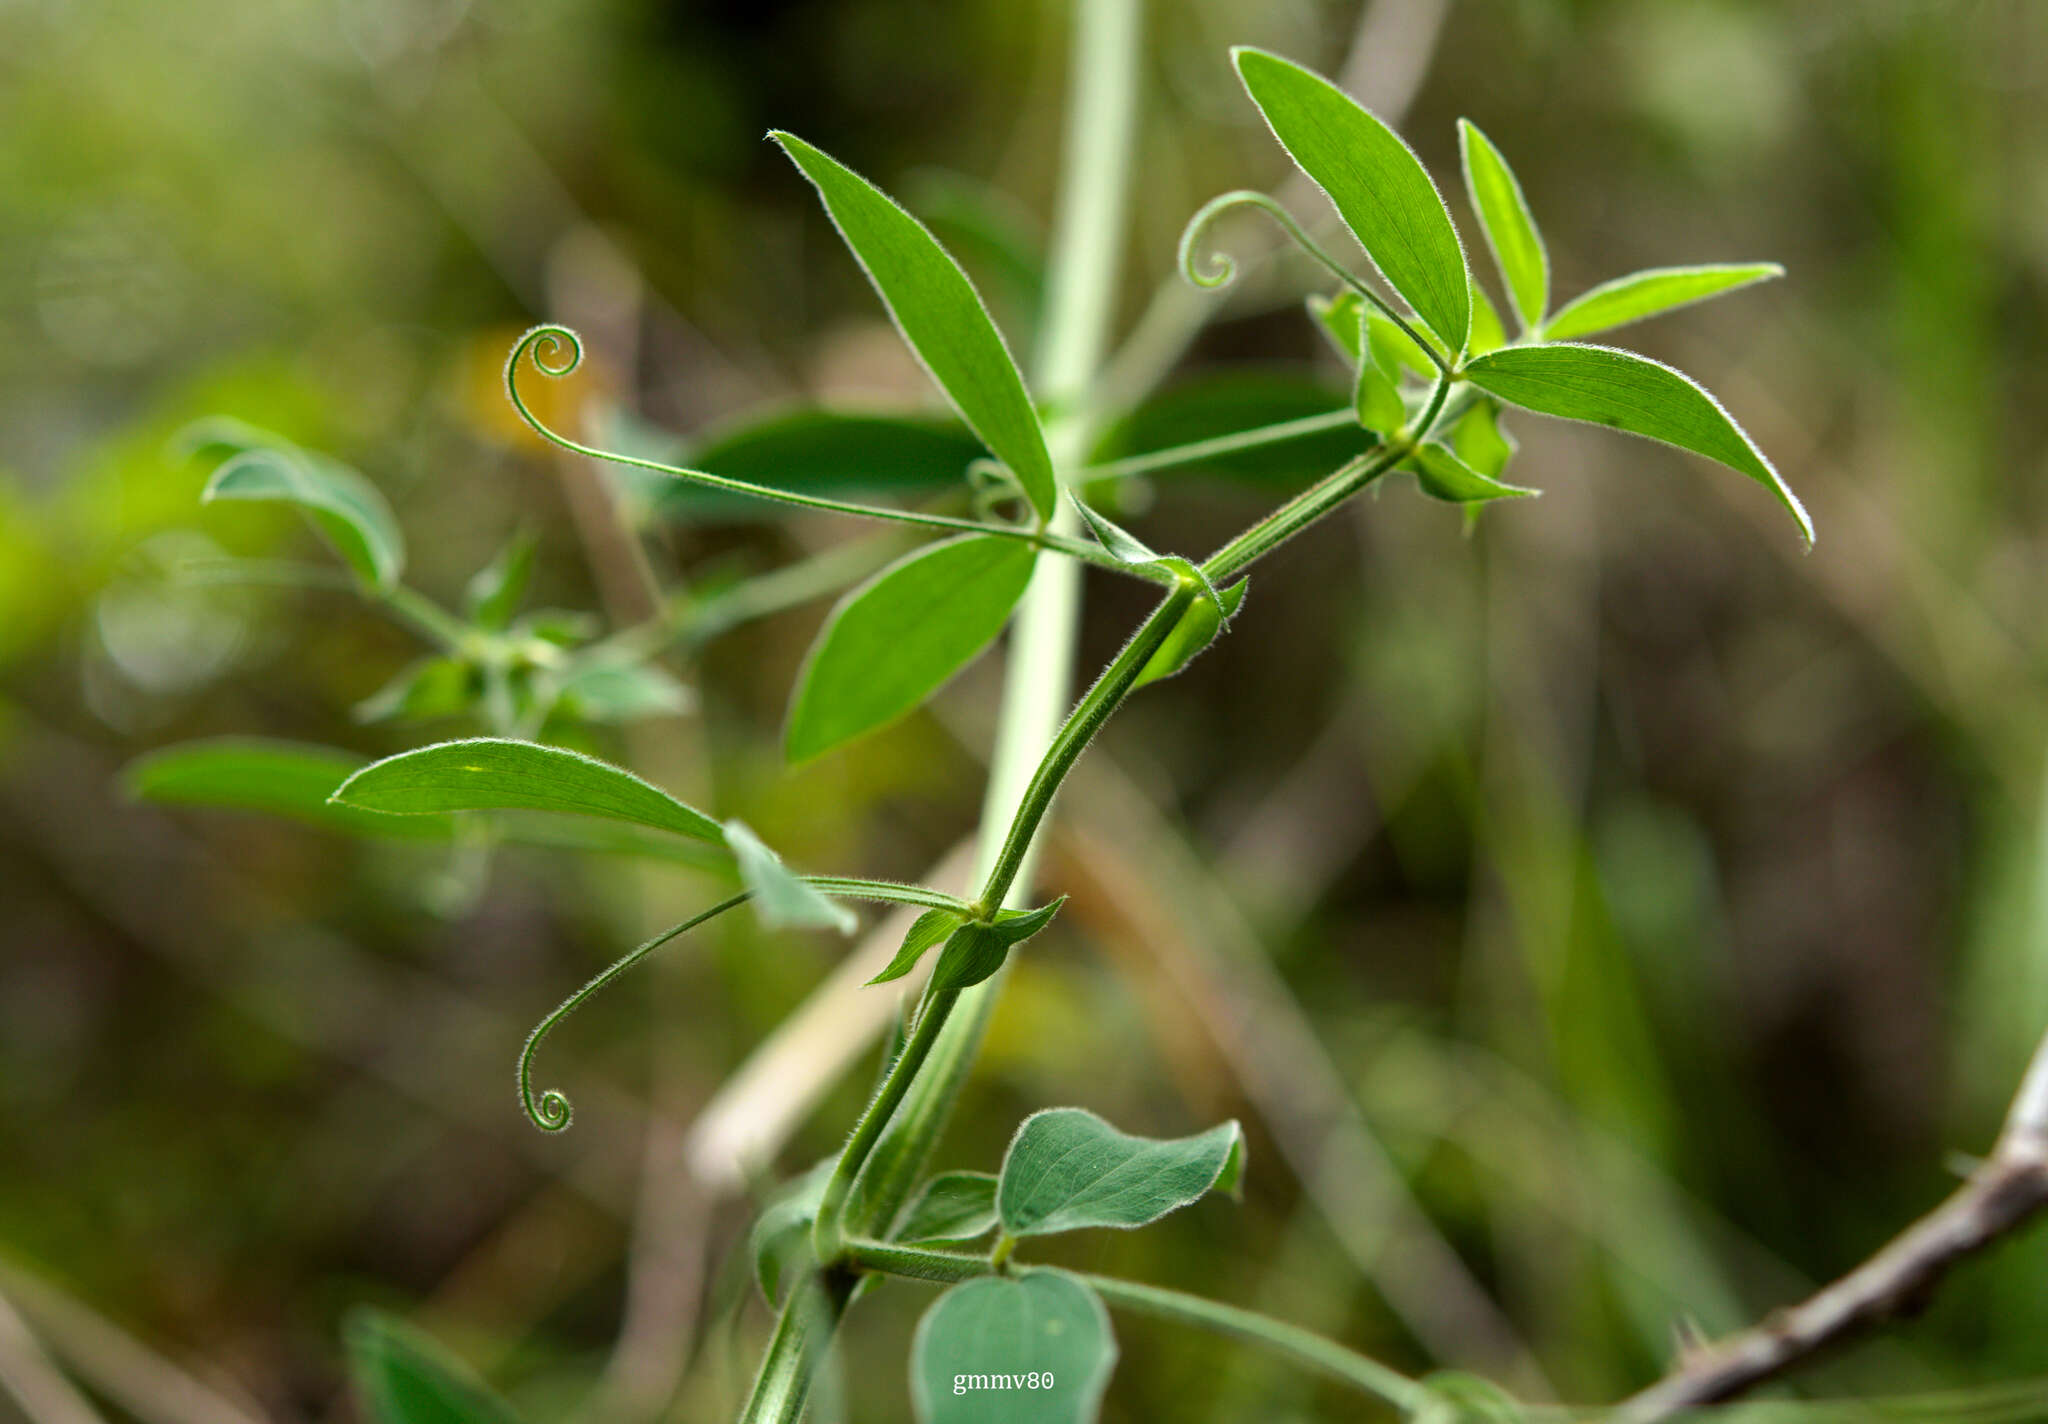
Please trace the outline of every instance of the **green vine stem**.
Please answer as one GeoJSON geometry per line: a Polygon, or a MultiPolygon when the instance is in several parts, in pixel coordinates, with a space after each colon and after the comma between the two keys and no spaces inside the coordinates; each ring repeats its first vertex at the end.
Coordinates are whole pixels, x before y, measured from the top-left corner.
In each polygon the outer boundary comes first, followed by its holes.
{"type": "Polygon", "coordinates": [[[849,502],[789,491],[586,445],[550,428],[531,410],[517,386],[521,362],[528,360],[537,371],[550,378],[564,378],[578,369],[584,356],[581,338],[569,328],[556,324],[541,324],[526,332],[513,348],[505,369],[505,384],[509,400],[522,421],[540,437],[562,449],[592,459],[658,473],[735,494],[815,510],[955,532],[1012,538],[1120,573],[1155,582],[1165,581],[1147,566],[1125,564],[1094,545],[1054,530],[849,502]]]}
{"type": "MultiPolygon", "coordinates": [[[[970,917],[987,921],[1001,907],[1023,863],[1025,854],[1064,777],[1100,728],[1126,698],[1146,664],[1199,595],[1201,586],[1187,579],[1161,603],[1081,699],[1053,739],[1024,794],[970,917]]],[[[855,1181],[888,1122],[925,1063],[959,997],[958,991],[944,990],[928,995],[907,1043],[855,1127],[823,1192],[813,1229],[813,1247],[820,1263],[839,1260],[845,1235],[843,1215],[855,1181]]]]}
{"type": "MultiPolygon", "coordinates": [[[[1430,1398],[1426,1387],[1395,1370],[1299,1326],[1183,1292],[1107,1276],[1077,1273],[1110,1306],[1200,1328],[1259,1346],[1293,1362],[1331,1376],[1407,1412],[1419,1409],[1430,1398]]],[[[988,1257],[857,1239],[845,1243],[846,1260],[859,1269],[947,1284],[991,1274],[995,1270],[988,1257]]]]}
{"type": "Polygon", "coordinates": [[[1279,507],[1225,544],[1199,567],[1202,574],[1214,584],[1225,583],[1413,454],[1434,428],[1444,408],[1454,378],[1448,373],[1440,377],[1413,430],[1354,460],[1279,507]]]}

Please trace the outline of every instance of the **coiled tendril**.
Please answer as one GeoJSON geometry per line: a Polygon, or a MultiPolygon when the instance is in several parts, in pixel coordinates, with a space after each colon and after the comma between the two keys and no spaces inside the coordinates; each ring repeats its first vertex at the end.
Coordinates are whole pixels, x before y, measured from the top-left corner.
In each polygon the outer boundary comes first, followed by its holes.
{"type": "Polygon", "coordinates": [[[1401,314],[1393,309],[1380,295],[1315,241],[1284,206],[1269,195],[1252,190],[1234,190],[1215,197],[1196,211],[1185,227],[1179,244],[1178,263],[1183,275],[1193,285],[1206,289],[1220,289],[1234,280],[1238,269],[1234,258],[1219,249],[1210,250],[1205,264],[1199,247],[1220,215],[1237,208],[1254,208],[1270,217],[1295,245],[1362,298],[1393,321],[1443,369],[1447,365],[1433,341],[1424,338],[1401,314]]]}
{"type": "Polygon", "coordinates": [[[752,892],[744,891],[652,937],[593,977],[546,1017],[530,1033],[517,1063],[517,1083],[522,1109],[537,1128],[550,1134],[568,1129],[574,1113],[570,1101],[564,1092],[552,1088],[535,1095],[532,1085],[532,1062],[539,1048],[550,1032],[589,998],[657,948],[696,927],[750,900],[752,892]]]}

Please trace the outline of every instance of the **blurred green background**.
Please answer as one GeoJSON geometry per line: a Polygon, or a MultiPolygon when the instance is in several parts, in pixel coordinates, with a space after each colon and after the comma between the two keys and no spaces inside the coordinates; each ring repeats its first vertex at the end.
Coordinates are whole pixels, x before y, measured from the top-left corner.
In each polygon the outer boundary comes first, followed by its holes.
{"type": "MultiPolygon", "coordinates": [[[[1284,160],[1233,83],[1225,46],[1252,41],[1335,71],[1404,125],[1475,244],[1456,176],[1455,117],[1481,123],[1521,173],[1564,295],[1642,265],[1776,258],[1789,279],[1621,335],[1715,389],[1811,504],[1821,537],[1810,557],[1762,490],[1643,442],[1524,419],[1517,478],[1547,490],[1460,538],[1458,513],[1391,488],[1259,569],[1235,636],[1124,714],[1076,779],[1045,879],[1075,899],[1020,964],[940,1165],[990,1169],[1025,1111],[1071,1101],[1154,1135],[1243,1115],[1254,1147],[1245,1204],[1204,1203],[1145,1233],[1064,1242],[1051,1257],[1219,1295],[1313,1325],[1403,1367],[1493,1370],[1534,1396],[1606,1400],[1655,1376],[1681,1330],[1726,1331],[1850,1266],[1953,1185],[1957,1152],[1983,1151],[2048,1012],[2048,9],[2027,0],[1477,0],[1352,3],[1152,0],[1121,332],[1139,322],[1192,209],[1225,187],[1280,185],[1284,160]]],[[[197,502],[208,471],[167,448],[188,420],[225,411],[351,461],[386,491],[411,538],[416,585],[446,601],[517,527],[540,533],[536,602],[637,619],[633,547],[669,588],[712,589],[859,533],[824,518],[738,524],[601,483],[513,426],[496,375],[521,327],[558,318],[591,337],[594,371],[560,404],[696,436],[790,401],[928,408],[935,402],[798,176],[762,133],[788,127],[897,191],[960,251],[1015,345],[1029,346],[1059,155],[1069,15],[1064,0],[280,0],[0,0],[0,1302],[112,1419],[223,1418],[171,1384],[186,1371],[253,1420],[345,1419],[338,1320],[362,1301],[411,1314],[540,1419],[719,1419],[741,1395],[768,1322],[735,1251],[758,1193],[837,1147],[875,1057],[841,996],[766,1084],[732,1074],[846,952],[843,942],[724,921],[570,1021],[542,1062],[585,1109],[565,1137],[539,1136],[519,1115],[510,1069],[527,1027],[605,960],[712,894],[690,873],[573,854],[362,841],[253,816],[130,804],[118,774],[139,753],[193,737],[252,732],[381,754],[474,727],[361,725],[349,712],[418,653],[411,636],[343,594],[167,581],[164,566],[217,551],[323,558],[296,522],[197,502]],[[825,1042],[859,1049],[845,1078],[776,1130],[825,1042]],[[708,1144],[707,1109],[777,1148],[740,1170],[708,1144]]],[[[973,827],[1001,672],[993,657],[899,728],[794,774],[779,766],[780,711],[825,597],[671,654],[698,710],[595,734],[590,745],[757,829],[804,868],[915,877],[973,827]]],[[[2048,1366],[2048,1239],[2034,1234],[1961,1271],[1922,1320],[1800,1377],[1799,1389],[1876,1393],[1991,1384],[2048,1366]]],[[[1357,1418],[1355,1403],[1247,1352],[1127,1319],[1109,1420],[1357,1418]]],[[[1180,384],[1253,363],[1271,381],[1339,378],[1296,300],[1313,274],[1285,265],[1223,307],[1174,370],[1180,384]]],[[[1155,546],[1201,552],[1322,467],[1282,461],[1259,476],[1159,475],[1123,508],[1155,546]]],[[[905,1418],[903,1356],[925,1289],[895,1283],[853,1316],[833,1419],[905,1418]]],[[[1144,595],[1091,577],[1083,661],[1114,651],[1144,595]]]]}

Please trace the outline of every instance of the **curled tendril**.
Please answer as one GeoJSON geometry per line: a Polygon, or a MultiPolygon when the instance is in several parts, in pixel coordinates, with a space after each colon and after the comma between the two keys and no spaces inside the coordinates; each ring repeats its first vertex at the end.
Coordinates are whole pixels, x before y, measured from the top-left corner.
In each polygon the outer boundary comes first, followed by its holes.
{"type": "Polygon", "coordinates": [[[1269,195],[1252,190],[1236,190],[1214,197],[1194,214],[1183,231],[1179,247],[1179,266],[1186,279],[1200,288],[1215,289],[1228,285],[1238,272],[1235,260],[1220,250],[1211,250],[1205,267],[1199,247],[1216,221],[1222,214],[1237,208],[1253,208],[1269,216],[1301,250],[1376,309],[1391,319],[1442,368],[1445,364],[1434,344],[1422,337],[1409,322],[1365,282],[1315,241],[1283,205],[1269,195]]]}
{"type": "MultiPolygon", "coordinates": [[[[560,1022],[600,990],[663,944],[748,901],[752,892],[742,892],[654,936],[597,974],[538,1024],[530,1034],[517,1062],[517,1083],[522,1109],[538,1129],[551,1133],[567,1130],[574,1113],[568,1097],[558,1089],[546,1089],[536,1096],[532,1084],[532,1060],[545,1039],[560,1022]]],[[[515,350],[515,358],[538,336],[552,329],[538,328],[515,350]]]]}

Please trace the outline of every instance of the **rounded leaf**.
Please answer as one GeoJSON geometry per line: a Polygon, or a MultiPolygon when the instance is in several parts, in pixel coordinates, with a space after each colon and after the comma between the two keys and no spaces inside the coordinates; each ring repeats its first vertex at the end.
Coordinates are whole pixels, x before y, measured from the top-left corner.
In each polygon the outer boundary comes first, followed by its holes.
{"type": "Polygon", "coordinates": [[[1033,1113],[1020,1127],[1007,1152],[1000,1175],[997,1202],[1002,1228],[1012,1236],[1040,1235],[1094,1227],[1129,1229],[1148,1224],[1216,1189],[1233,1190],[1242,1167],[1243,1132],[1234,1120],[1187,1138],[1151,1139],[1122,1133],[1095,1114],[1075,1107],[1033,1113]]]}
{"type": "Polygon", "coordinates": [[[1040,1268],[969,1280],[947,1290],[920,1319],[912,1344],[911,1387],[916,1417],[923,1424],[1093,1424],[1119,1352],[1105,1306],[1091,1288],[1063,1271],[1040,1268]]]}

